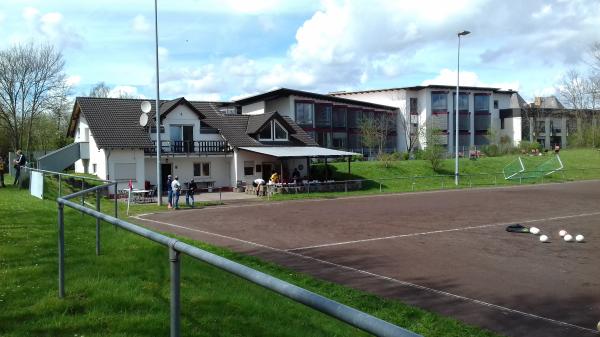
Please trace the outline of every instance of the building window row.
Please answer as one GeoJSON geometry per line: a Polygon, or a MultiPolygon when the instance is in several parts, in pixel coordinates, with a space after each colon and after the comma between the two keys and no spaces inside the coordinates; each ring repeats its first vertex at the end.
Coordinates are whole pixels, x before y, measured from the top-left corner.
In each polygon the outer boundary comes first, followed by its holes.
{"type": "MultiPolygon", "coordinates": [[[[444,91],[431,91],[431,108],[432,112],[447,112],[449,106],[447,101],[448,93],[444,91]]],[[[472,96],[474,96],[474,111],[480,113],[489,113],[490,107],[490,94],[477,93],[472,96]]],[[[469,98],[470,94],[466,93],[460,93],[459,98],[459,111],[469,111],[469,98]]],[[[453,93],[453,99],[452,110],[456,109],[455,108],[456,93],[453,93]]],[[[411,114],[413,110],[413,102],[411,98],[411,114]]],[[[497,107],[497,101],[494,101],[495,107],[497,107]]],[[[414,103],[416,106],[416,99],[414,103]]],[[[416,110],[415,106],[414,110],[416,110]]]]}
{"type": "MultiPolygon", "coordinates": [[[[357,108],[349,108],[345,106],[338,106],[330,104],[326,104],[302,102],[295,102],[295,122],[304,128],[358,128],[362,118],[379,118],[387,112],[381,111],[374,111],[364,110],[357,108]]],[[[392,122],[395,123],[395,117],[392,122]]]]}

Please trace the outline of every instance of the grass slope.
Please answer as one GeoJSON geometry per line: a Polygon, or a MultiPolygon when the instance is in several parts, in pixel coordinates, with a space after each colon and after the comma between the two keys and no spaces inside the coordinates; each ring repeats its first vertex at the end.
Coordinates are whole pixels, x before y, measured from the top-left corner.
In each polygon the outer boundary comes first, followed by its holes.
{"type": "MultiPolygon", "coordinates": [[[[56,203],[47,200],[43,201],[29,196],[28,191],[0,187],[0,336],[167,336],[169,332],[169,273],[167,249],[106,224],[102,225],[102,255],[97,257],[94,253],[94,220],[72,210],[65,211],[66,231],[66,299],[57,299],[56,203]]],[[[362,332],[243,280],[187,257],[182,258],[182,333],[186,336],[364,336],[362,332]]],[[[200,247],[293,283],[427,336],[496,336],[491,333],[390,300],[386,300],[366,293],[316,279],[249,257],[189,240],[183,240],[200,247]]]]}
{"type": "MultiPolygon", "coordinates": [[[[330,164],[333,170],[333,179],[340,180],[366,179],[371,181],[363,182],[361,191],[339,192],[288,194],[275,194],[274,199],[278,200],[304,198],[329,197],[386,192],[401,192],[456,188],[454,184],[454,159],[443,160],[440,171],[434,171],[428,161],[422,160],[396,161],[385,167],[381,162],[375,161],[352,162],[350,175],[347,162],[335,162],[330,164]]],[[[563,172],[553,174],[548,176],[518,180],[505,180],[502,171],[505,166],[517,159],[518,155],[482,158],[477,160],[459,159],[460,174],[464,176],[460,179],[460,188],[479,186],[512,185],[510,184],[552,182],[600,178],[600,151],[593,149],[575,149],[561,151],[560,156],[565,168],[563,172]]],[[[521,156],[527,170],[531,171],[543,163],[555,157],[552,152],[547,155],[534,157],[530,156],[521,156]]]]}

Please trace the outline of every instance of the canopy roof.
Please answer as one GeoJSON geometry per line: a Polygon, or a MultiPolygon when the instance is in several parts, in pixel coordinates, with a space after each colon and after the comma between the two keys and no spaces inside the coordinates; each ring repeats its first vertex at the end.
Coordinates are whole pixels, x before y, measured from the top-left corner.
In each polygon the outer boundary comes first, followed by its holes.
{"type": "Polygon", "coordinates": [[[280,158],[309,157],[345,157],[359,155],[358,153],[349,152],[330,149],[321,147],[309,146],[297,147],[278,146],[274,147],[240,147],[240,149],[253,152],[280,158]]]}

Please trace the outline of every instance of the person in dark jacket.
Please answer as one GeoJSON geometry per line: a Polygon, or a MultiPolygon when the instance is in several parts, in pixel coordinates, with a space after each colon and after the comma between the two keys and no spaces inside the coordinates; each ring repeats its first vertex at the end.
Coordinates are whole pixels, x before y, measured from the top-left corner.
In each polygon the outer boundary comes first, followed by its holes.
{"type": "Polygon", "coordinates": [[[173,192],[172,187],[172,176],[170,175],[168,175],[167,183],[168,199],[168,208],[171,209],[172,207],[173,192]]]}
{"type": "Polygon", "coordinates": [[[21,167],[25,165],[26,163],[26,157],[23,155],[21,150],[17,150],[16,154],[17,156],[15,160],[13,160],[15,171],[15,177],[13,185],[17,185],[20,181],[20,175],[21,167]]]}
{"type": "Polygon", "coordinates": [[[188,184],[186,194],[186,205],[191,206],[193,209],[194,207],[194,195],[197,188],[197,184],[195,182],[192,178],[188,184]]]}

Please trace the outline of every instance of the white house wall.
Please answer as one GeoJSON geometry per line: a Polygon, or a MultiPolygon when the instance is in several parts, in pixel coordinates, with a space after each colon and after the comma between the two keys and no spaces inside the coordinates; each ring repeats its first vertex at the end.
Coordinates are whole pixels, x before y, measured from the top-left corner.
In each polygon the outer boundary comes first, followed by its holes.
{"type": "Polygon", "coordinates": [[[89,160],[77,160],[74,165],[75,167],[75,172],[80,173],[85,173],[85,172],[96,175],[101,179],[106,179],[106,161],[105,152],[103,149],[99,149],[94,137],[85,118],[80,116],[76,130],[74,142],[82,142],[89,141],[89,160]],[[84,163],[87,163],[87,167],[84,167],[84,163]],[[87,141],[85,136],[87,131],[87,141]]]}
{"type": "Polygon", "coordinates": [[[265,113],[265,103],[264,101],[260,101],[254,103],[242,106],[242,114],[246,115],[252,115],[261,114],[265,113]]]}
{"type": "MultiPolygon", "coordinates": [[[[230,166],[233,161],[233,155],[227,156],[210,156],[168,157],[168,164],[171,164],[172,172],[172,176],[178,176],[181,183],[188,182],[193,178],[198,183],[209,182],[216,187],[227,187],[236,186],[231,184],[231,173],[230,166]],[[194,172],[193,168],[195,163],[206,163],[210,163],[210,176],[194,176],[194,172]]],[[[146,158],[145,163],[145,178],[150,184],[155,185],[157,181],[156,178],[156,158],[146,158]]],[[[163,164],[167,163],[165,159],[161,160],[163,164]]],[[[166,186],[162,188],[166,191],[166,186]]]]}
{"type": "MultiPolygon", "coordinates": [[[[108,176],[112,181],[117,176],[116,167],[120,164],[135,164],[136,168],[135,179],[132,179],[133,188],[144,189],[144,185],[146,168],[145,167],[145,158],[143,150],[121,149],[112,149],[107,151],[108,161],[108,176]]],[[[129,181],[126,179],[122,179],[118,181],[118,189],[127,188],[129,181]]]]}
{"type": "Polygon", "coordinates": [[[281,97],[272,100],[266,101],[265,108],[266,113],[277,111],[280,115],[289,117],[294,118],[293,113],[294,115],[294,110],[293,103],[289,96],[287,97],[281,97]]]}

